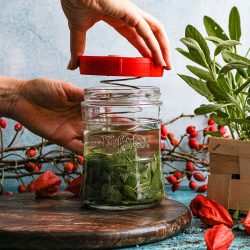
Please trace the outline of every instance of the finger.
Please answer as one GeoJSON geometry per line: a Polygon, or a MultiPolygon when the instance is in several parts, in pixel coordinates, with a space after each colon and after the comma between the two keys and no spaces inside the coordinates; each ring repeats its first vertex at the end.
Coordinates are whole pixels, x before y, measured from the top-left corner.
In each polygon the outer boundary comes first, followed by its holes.
{"type": "Polygon", "coordinates": [[[74,85],[67,83],[63,83],[62,86],[65,93],[67,97],[69,102],[77,102],[75,103],[82,102],[84,99],[84,89],[82,88],[75,87],[74,85]]]}
{"type": "Polygon", "coordinates": [[[73,28],[70,28],[70,44],[71,58],[69,63],[67,67],[67,69],[73,70],[77,68],[79,65],[79,56],[83,54],[85,49],[86,35],[86,31],[84,30],[77,30],[73,28]]]}
{"type": "Polygon", "coordinates": [[[83,155],[83,142],[81,140],[77,139],[73,139],[69,142],[71,143],[66,144],[68,145],[66,146],[65,147],[73,152],[78,155],[83,155]]]}
{"type": "Polygon", "coordinates": [[[129,14],[131,15],[125,15],[121,20],[128,25],[136,30],[137,34],[142,38],[150,50],[154,61],[156,65],[165,66],[166,66],[159,44],[149,25],[144,19],[143,17],[134,13],[129,14]]]}
{"type": "Polygon", "coordinates": [[[165,62],[167,66],[166,65],[166,69],[170,70],[172,67],[172,66],[169,41],[163,26],[156,18],[144,11],[138,8],[138,9],[142,16],[146,21],[149,25],[155,36],[160,46],[163,56],[165,62]]]}
{"type": "Polygon", "coordinates": [[[130,42],[140,53],[143,57],[151,58],[152,56],[151,52],[143,40],[137,33],[135,29],[124,24],[118,27],[114,27],[114,29],[118,32],[130,42]]]}

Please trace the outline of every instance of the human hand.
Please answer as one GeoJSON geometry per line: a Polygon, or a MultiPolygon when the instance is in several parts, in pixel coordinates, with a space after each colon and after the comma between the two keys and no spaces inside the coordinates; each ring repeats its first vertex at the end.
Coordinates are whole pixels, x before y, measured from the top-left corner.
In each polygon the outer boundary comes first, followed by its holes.
{"type": "Polygon", "coordinates": [[[83,127],[80,103],[84,98],[84,93],[83,89],[78,88],[64,81],[54,80],[42,78],[31,80],[23,81],[18,88],[17,95],[11,116],[14,119],[21,123],[32,132],[46,139],[71,150],[78,154],[83,154],[83,127]]]}
{"type": "Polygon", "coordinates": [[[155,18],[139,8],[129,0],[79,0],[61,0],[62,7],[68,21],[70,32],[70,41],[71,59],[68,65],[68,69],[75,70],[78,66],[78,57],[84,53],[86,38],[86,32],[96,23],[102,20],[111,26],[123,36],[145,57],[152,57],[155,63],[155,64],[163,66],[170,71],[171,67],[171,63],[169,43],[163,25],[155,18]]]}

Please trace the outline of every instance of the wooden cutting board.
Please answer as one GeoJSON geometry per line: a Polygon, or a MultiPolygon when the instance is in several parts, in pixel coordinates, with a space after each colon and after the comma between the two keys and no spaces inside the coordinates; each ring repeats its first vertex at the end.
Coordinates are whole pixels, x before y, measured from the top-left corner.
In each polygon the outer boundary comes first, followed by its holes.
{"type": "Polygon", "coordinates": [[[11,196],[2,196],[0,199],[0,249],[50,250],[65,249],[71,249],[72,250],[97,248],[101,249],[125,246],[132,246],[161,240],[181,232],[191,221],[191,215],[187,207],[180,203],[172,200],[166,200],[156,207],[141,210],[129,211],[116,211],[90,210],[82,209],[80,205],[80,201],[69,193],[65,192],[61,192],[56,198],[48,199],[35,199],[34,194],[23,194],[11,196]]]}

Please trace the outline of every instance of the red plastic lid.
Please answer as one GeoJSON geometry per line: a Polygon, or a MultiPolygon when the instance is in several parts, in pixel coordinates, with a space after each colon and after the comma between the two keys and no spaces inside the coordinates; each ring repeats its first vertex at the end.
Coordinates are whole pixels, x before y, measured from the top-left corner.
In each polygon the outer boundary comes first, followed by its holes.
{"type": "Polygon", "coordinates": [[[155,66],[151,58],[135,57],[131,57],[109,56],[79,56],[80,68],[80,73],[87,75],[95,75],[116,76],[120,76],[143,77],[159,77],[163,76],[163,68],[160,66],[155,66]]]}

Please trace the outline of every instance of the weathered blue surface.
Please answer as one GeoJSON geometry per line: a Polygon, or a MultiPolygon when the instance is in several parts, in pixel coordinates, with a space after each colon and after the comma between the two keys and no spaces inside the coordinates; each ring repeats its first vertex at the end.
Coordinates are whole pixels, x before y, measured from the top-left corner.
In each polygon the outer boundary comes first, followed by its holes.
{"type": "MultiPolygon", "coordinates": [[[[207,227],[202,224],[199,219],[193,218],[191,225],[182,233],[172,238],[167,239],[162,241],[151,244],[149,244],[127,248],[123,248],[123,250],[150,250],[167,249],[172,250],[187,249],[194,250],[192,249],[202,250],[206,249],[206,245],[204,239],[204,233],[207,227]]],[[[245,233],[244,231],[240,231],[236,232],[234,230],[235,238],[229,250],[238,249],[250,249],[250,236],[245,233]]],[[[179,201],[189,206],[190,201],[197,195],[196,193],[186,189],[173,193],[170,190],[168,193],[169,198],[179,201]]]]}

